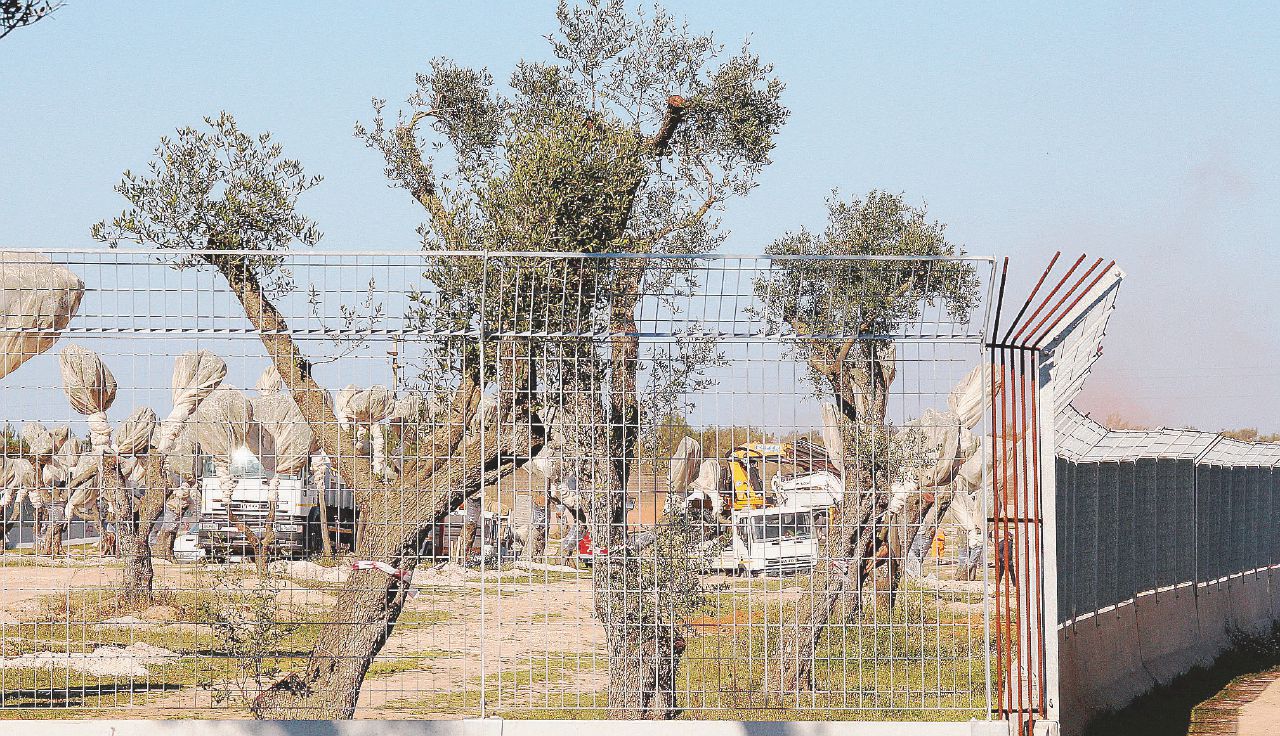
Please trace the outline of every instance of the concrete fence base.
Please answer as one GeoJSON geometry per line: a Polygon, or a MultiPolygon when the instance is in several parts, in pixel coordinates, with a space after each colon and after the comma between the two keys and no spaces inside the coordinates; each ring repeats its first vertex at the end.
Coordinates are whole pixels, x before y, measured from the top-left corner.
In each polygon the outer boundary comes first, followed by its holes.
{"type": "MultiPolygon", "coordinates": [[[[0,736],[220,736],[563,736],[567,734],[607,734],[614,736],[889,736],[1009,736],[1009,725],[1004,721],[932,722],[910,723],[868,722],[599,721],[470,719],[447,721],[248,721],[244,720],[206,721],[80,720],[0,721],[0,736]]],[[[1044,723],[1037,728],[1037,736],[1055,736],[1056,724],[1044,723]]]]}

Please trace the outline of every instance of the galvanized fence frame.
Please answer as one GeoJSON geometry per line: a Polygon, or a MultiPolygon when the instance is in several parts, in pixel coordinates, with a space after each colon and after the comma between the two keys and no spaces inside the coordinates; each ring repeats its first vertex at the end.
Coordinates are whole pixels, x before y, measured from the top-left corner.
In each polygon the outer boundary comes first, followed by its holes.
{"type": "MultiPolygon", "coordinates": [[[[953,318],[938,304],[926,304],[894,332],[866,333],[846,328],[797,335],[795,326],[771,322],[751,283],[793,263],[833,270],[907,262],[953,264],[958,260],[857,257],[655,256],[504,253],[392,253],[320,251],[276,253],[298,287],[281,300],[291,335],[308,351],[345,354],[315,369],[333,392],[347,379],[364,387],[382,380],[403,396],[402,370],[422,369],[426,356],[414,341],[451,337],[438,331],[426,336],[383,302],[409,304],[425,267],[451,259],[476,260],[483,278],[475,309],[491,309],[491,300],[517,299],[522,278],[552,262],[639,263],[670,276],[656,292],[639,294],[635,336],[650,353],[645,369],[683,370],[679,350],[703,341],[727,356],[701,410],[688,429],[721,427],[707,435],[719,455],[739,444],[821,431],[806,368],[787,352],[797,337],[827,342],[894,341],[899,347],[888,412],[896,425],[918,419],[925,408],[941,408],[952,385],[980,360],[987,319],[983,310],[953,318]],[[500,287],[487,281],[498,263],[515,264],[500,287]],[[750,416],[745,433],[732,431],[737,412],[750,416]]],[[[7,611],[0,630],[7,665],[0,669],[0,715],[34,715],[32,708],[64,707],[67,716],[123,714],[146,717],[223,711],[219,666],[254,656],[218,654],[219,634],[237,633],[236,622],[210,618],[208,601],[195,600],[210,586],[226,593],[238,615],[252,617],[252,606],[284,601],[297,616],[289,631],[269,634],[300,649],[292,655],[261,657],[249,693],[301,663],[313,610],[332,600],[342,567],[295,576],[285,563],[283,587],[258,594],[244,568],[196,574],[181,565],[157,564],[157,583],[175,593],[147,617],[113,607],[114,562],[88,564],[96,554],[84,546],[51,561],[57,575],[12,553],[0,558],[4,591],[32,602],[31,614],[7,611]],[[117,660],[119,674],[94,675],[79,665],[91,658],[117,660]],[[202,671],[207,680],[168,687],[181,667],[202,671]]],[[[993,719],[1017,714],[1014,709],[995,707],[1005,692],[992,689],[990,657],[1007,663],[1010,642],[992,644],[986,588],[1003,584],[984,567],[972,591],[910,578],[897,609],[878,611],[876,595],[867,596],[872,621],[830,626],[846,643],[828,651],[824,678],[839,670],[843,685],[785,694],[786,709],[759,701],[752,649],[811,590],[780,580],[722,579],[707,608],[693,613],[695,649],[719,635],[724,645],[686,655],[673,692],[687,718],[893,719],[900,717],[993,719]],[[690,673],[690,664],[716,669],[716,691],[690,673]],[[962,620],[942,610],[952,603],[978,613],[962,620]],[[745,669],[723,668],[722,658],[745,655],[745,669]]],[[[357,713],[373,717],[424,716],[590,717],[603,712],[602,696],[581,683],[600,683],[602,654],[565,645],[589,630],[592,619],[564,606],[591,609],[590,576],[546,566],[514,567],[481,553],[477,574],[418,566],[413,583],[420,601],[431,599],[449,616],[432,621],[433,608],[410,603],[397,631],[434,631],[379,657],[357,713]],[[448,636],[474,636],[477,651],[446,667],[454,654],[448,636]],[[535,647],[503,646],[534,628],[535,647]],[[517,602],[529,610],[515,618],[517,602]]],[[[227,384],[248,387],[267,361],[256,332],[215,272],[176,269],[157,261],[201,258],[201,252],[43,250],[43,257],[68,267],[85,282],[85,301],[52,350],[0,381],[0,422],[63,421],[83,435],[79,417],[51,403],[61,390],[53,353],[74,342],[97,350],[116,373],[121,399],[110,413],[117,428],[127,407],[164,406],[170,389],[164,374],[178,349],[209,347],[222,352],[230,368],[227,384]]],[[[574,334],[494,329],[478,324],[451,335],[496,342],[506,338],[608,340],[608,325],[584,324],[574,334]]],[[[503,498],[537,490],[501,481],[480,493],[482,511],[511,512],[503,498]]],[[[669,460],[650,448],[633,461],[648,466],[645,477],[659,482],[669,460]]],[[[480,550],[502,547],[485,521],[476,526],[480,550]]],[[[969,259],[990,296],[992,260],[969,259]]],[[[698,390],[677,391],[679,401],[696,402],[698,390]]],[[[261,257],[260,253],[222,251],[219,256],[261,257]]],[[[664,424],[644,431],[682,429],[664,424]]]]}

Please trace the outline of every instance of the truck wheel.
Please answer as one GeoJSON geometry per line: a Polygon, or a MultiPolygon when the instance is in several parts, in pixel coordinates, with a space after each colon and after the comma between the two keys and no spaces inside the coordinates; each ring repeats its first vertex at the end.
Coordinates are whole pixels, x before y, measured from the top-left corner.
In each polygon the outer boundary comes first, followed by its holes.
{"type": "Polygon", "coordinates": [[[322,548],[321,541],[321,537],[322,531],[318,509],[313,509],[308,516],[306,523],[304,527],[302,557],[313,555],[322,548]]]}

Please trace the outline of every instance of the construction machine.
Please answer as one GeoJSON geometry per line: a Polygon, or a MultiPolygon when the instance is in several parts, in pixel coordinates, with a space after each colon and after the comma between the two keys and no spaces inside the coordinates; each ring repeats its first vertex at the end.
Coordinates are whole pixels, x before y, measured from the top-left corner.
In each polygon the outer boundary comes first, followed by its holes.
{"type": "Polygon", "coordinates": [[[834,504],[838,498],[840,469],[824,448],[802,437],[794,442],[784,443],[752,442],[737,446],[727,454],[726,459],[730,468],[731,498],[727,498],[733,511],[760,509],[785,503],[811,502],[812,487],[823,489],[820,495],[832,496],[829,503],[817,498],[817,505],[828,506],[834,504]],[[763,480],[764,466],[767,461],[796,468],[790,473],[779,472],[773,476],[770,492],[766,493],[763,480]]]}

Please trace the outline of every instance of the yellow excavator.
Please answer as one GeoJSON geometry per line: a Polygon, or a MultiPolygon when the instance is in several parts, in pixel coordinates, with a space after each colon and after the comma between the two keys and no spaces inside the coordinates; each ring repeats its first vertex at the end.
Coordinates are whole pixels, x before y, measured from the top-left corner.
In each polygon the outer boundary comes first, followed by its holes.
{"type": "Polygon", "coordinates": [[[802,438],[794,442],[781,443],[752,442],[737,446],[726,455],[731,473],[731,509],[735,511],[766,508],[777,504],[777,499],[765,491],[763,466],[767,461],[793,466],[803,473],[826,471],[839,475],[840,471],[824,448],[806,439],[802,438]]]}

